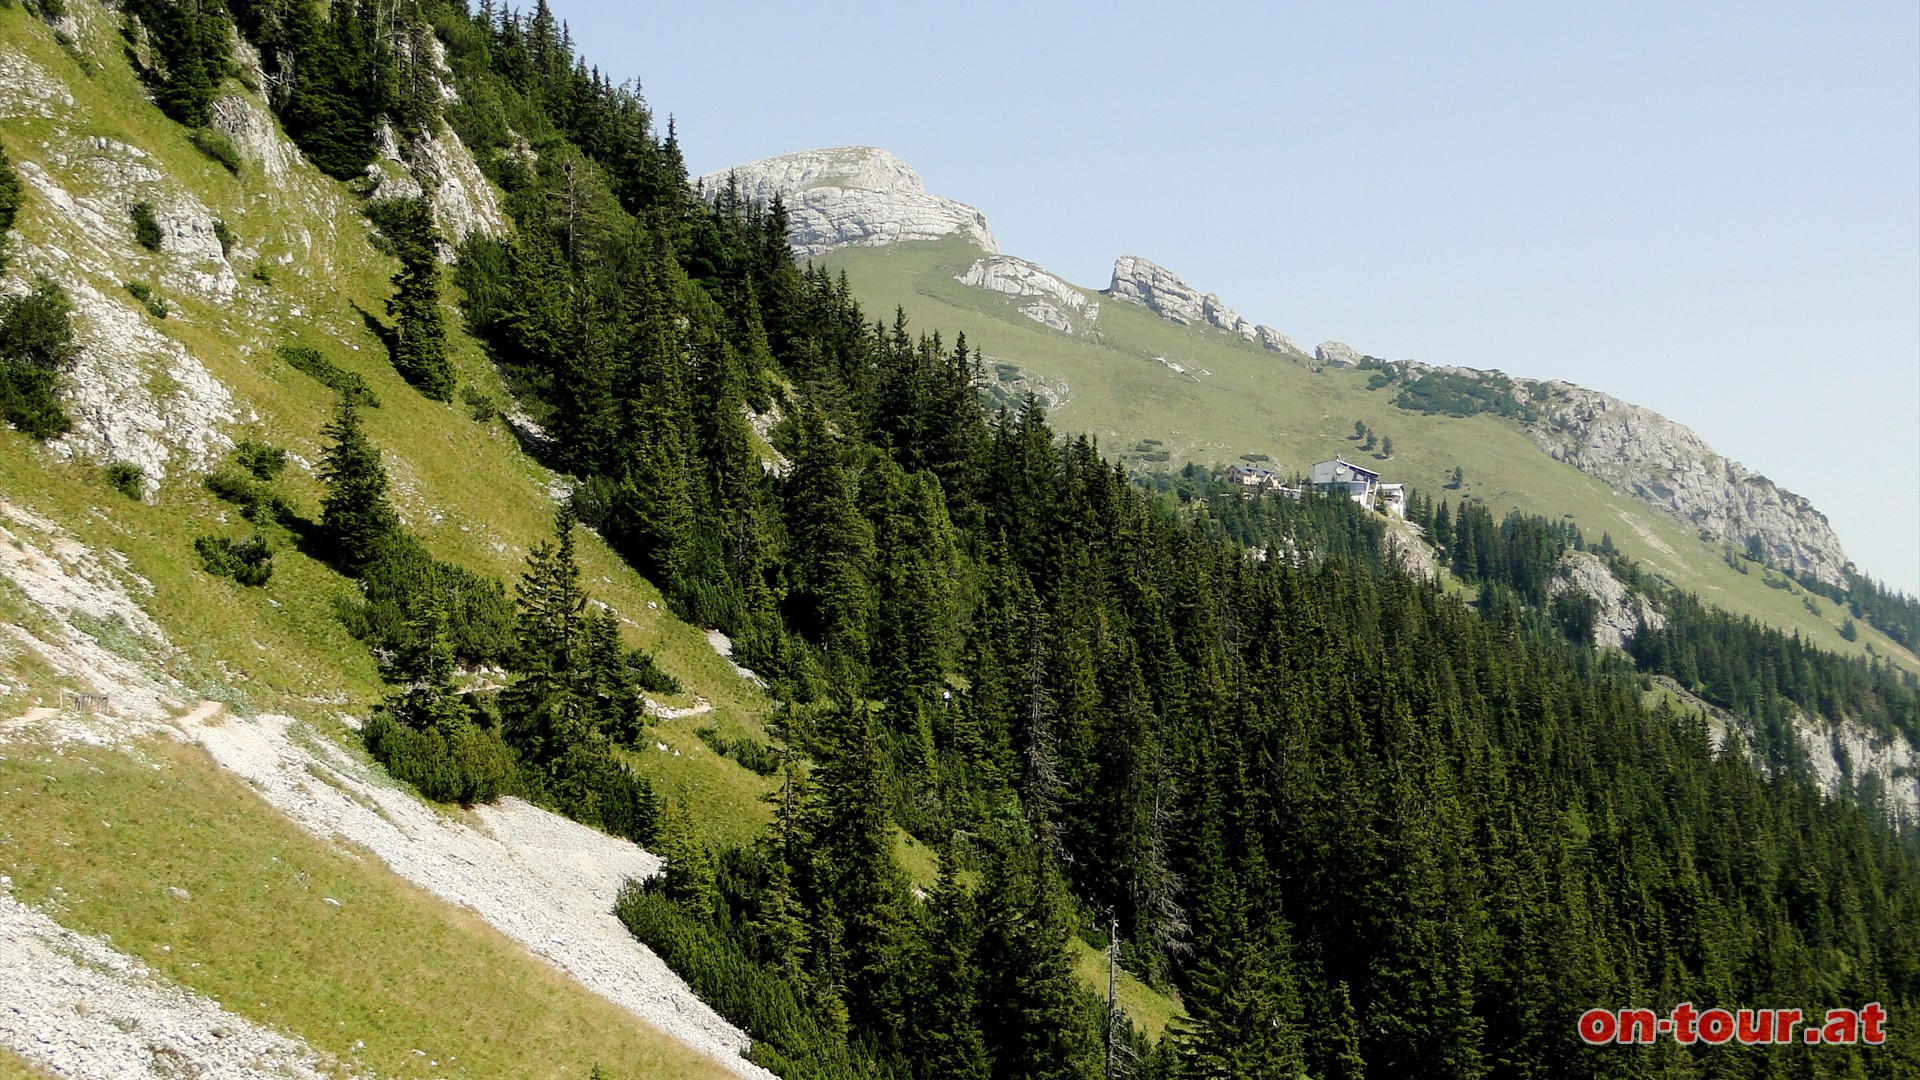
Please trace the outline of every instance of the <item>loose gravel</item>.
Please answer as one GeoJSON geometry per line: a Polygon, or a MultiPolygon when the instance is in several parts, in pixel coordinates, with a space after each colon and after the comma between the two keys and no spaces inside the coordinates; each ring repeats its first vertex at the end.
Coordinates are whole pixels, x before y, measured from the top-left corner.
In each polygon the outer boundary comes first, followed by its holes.
{"type": "Polygon", "coordinates": [[[302,1042],[251,1023],[153,974],[145,965],[96,939],[64,928],[47,915],[14,899],[5,885],[0,889],[0,1042],[56,1075],[114,1080],[186,1075],[218,1080],[275,1076],[316,1080],[340,1076],[323,1057],[302,1042]]]}
{"type": "Polygon", "coordinates": [[[318,835],[343,839],[373,852],[404,877],[449,902],[469,907],[492,925],[599,994],[669,1034],[709,1054],[743,1078],[773,1078],[773,1074],[741,1058],[751,1039],[708,1007],[662,960],[635,940],[611,912],[619,887],[628,879],[644,880],[661,871],[662,860],[643,849],[510,797],[458,817],[434,810],[393,785],[374,767],[284,717],[264,715],[247,720],[218,715],[186,728],[223,766],[248,779],[263,798],[318,835]]]}

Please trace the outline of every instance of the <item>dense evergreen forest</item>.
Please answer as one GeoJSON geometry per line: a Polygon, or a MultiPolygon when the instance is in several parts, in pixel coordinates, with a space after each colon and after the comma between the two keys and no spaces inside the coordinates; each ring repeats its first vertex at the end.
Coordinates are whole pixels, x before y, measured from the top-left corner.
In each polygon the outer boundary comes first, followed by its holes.
{"type": "Polygon", "coordinates": [[[1491,618],[1503,618],[1512,610],[1522,622],[1556,627],[1580,645],[1591,641],[1596,603],[1580,592],[1553,588],[1557,568],[1567,550],[1592,550],[1633,593],[1649,599],[1660,620],[1632,635],[1628,654],[1643,672],[1672,677],[1686,690],[1751,722],[1771,766],[1793,769],[1798,752],[1791,734],[1796,714],[1857,720],[1881,735],[1900,734],[1920,744],[1920,679],[1878,659],[1846,658],[1744,617],[1733,616],[1653,578],[1614,549],[1610,536],[1591,546],[1574,523],[1515,513],[1496,523],[1484,504],[1464,500],[1455,512],[1444,500],[1436,510],[1429,501],[1414,500],[1411,513],[1457,578],[1480,587],[1478,607],[1491,618]]]}
{"type": "MultiPolygon", "coordinates": [[[[368,162],[382,117],[408,139],[430,131],[443,110],[427,57],[438,40],[460,96],[443,113],[508,197],[512,238],[435,238],[420,207],[374,215],[403,266],[395,281],[396,359],[423,394],[450,396],[429,250],[457,241],[456,300],[547,435],[536,450],[579,483],[514,593],[433,559],[399,527],[351,394],[331,425],[317,544],[367,595],[342,616],[385,658],[396,692],[367,731],[374,752],[432,796],[473,801],[514,789],[663,850],[669,872],[623,896],[618,914],[755,1040],[755,1057],[792,1080],[808,1078],[1365,1077],[1914,1076],[1920,1056],[1901,1029],[1920,998],[1920,849],[1870,801],[1825,799],[1797,773],[1713,750],[1698,718],[1643,704],[1636,673],[1569,644],[1581,613],[1555,608],[1543,574],[1574,535],[1522,519],[1497,526],[1478,508],[1430,517],[1460,576],[1517,598],[1476,611],[1381,559],[1379,523],[1344,500],[1188,500],[1141,490],[1088,439],[1055,432],[1039,405],[987,411],[974,343],[913,332],[904,312],[870,320],[841,281],[790,257],[784,208],[691,188],[671,124],[663,132],[636,91],[589,68],[544,0],[530,13],[433,1],[227,0],[232,21],[260,50],[283,124],[322,169],[349,177],[368,162]],[[638,694],[665,679],[589,606],[571,550],[577,515],[659,585],[681,617],[725,630],[776,695],[777,822],[750,847],[708,851],[680,805],[663,806],[618,760],[645,723],[638,694]],[[1857,1006],[1879,1000],[1895,1019],[1886,1047],[1588,1047],[1573,1022],[1589,1006],[1857,1006]],[[1188,1016],[1153,1047],[1072,978],[1069,938],[1109,946],[1134,974],[1181,997],[1188,1016]],[[892,856],[896,826],[941,854],[938,887],[917,891],[892,856]],[[505,662],[510,685],[485,700],[455,692],[450,671],[459,659],[505,662]]],[[[1678,607],[1642,662],[1763,714],[1775,697],[1912,729],[1912,688],[1716,612],[1678,607]]],[[[192,60],[152,66],[157,98],[190,125],[202,72],[229,70],[224,41],[155,19],[150,45],[192,60]]]]}

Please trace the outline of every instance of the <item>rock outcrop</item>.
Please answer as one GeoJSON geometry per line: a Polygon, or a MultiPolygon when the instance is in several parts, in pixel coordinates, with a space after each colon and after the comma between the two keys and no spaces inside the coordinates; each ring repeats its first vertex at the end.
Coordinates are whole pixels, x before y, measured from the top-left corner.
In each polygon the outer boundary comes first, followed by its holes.
{"type": "Polygon", "coordinates": [[[497,197],[464,144],[449,126],[441,123],[430,133],[405,141],[404,146],[391,125],[383,124],[376,134],[378,159],[367,168],[372,200],[429,196],[436,228],[448,246],[446,255],[472,232],[494,237],[505,236],[508,227],[497,197]]]}
{"type": "Polygon", "coordinates": [[[1642,626],[1657,630],[1666,625],[1665,616],[1650,604],[1645,597],[1634,594],[1614,576],[1602,559],[1591,552],[1568,550],[1563,555],[1549,588],[1553,593],[1574,592],[1584,593],[1595,600],[1598,608],[1592,643],[1598,648],[1624,648],[1642,626]]]}
{"type": "Polygon", "coordinates": [[[893,154],[873,147],[849,147],[798,152],[772,157],[699,178],[698,185],[707,198],[716,198],[732,183],[741,197],[767,205],[777,196],[783,200],[790,215],[789,241],[797,253],[810,256],[849,246],[870,246],[962,236],[991,254],[999,251],[984,215],[975,208],[927,192],[917,172],[893,154]]]}
{"type": "Polygon", "coordinates": [[[1165,268],[1138,256],[1126,255],[1116,261],[1107,295],[1117,300],[1142,306],[1180,325],[1217,328],[1272,350],[1303,357],[1303,351],[1283,334],[1271,327],[1253,323],[1226,306],[1216,294],[1201,294],[1165,268]]]}
{"type": "Polygon", "coordinates": [[[1090,300],[1084,292],[1034,264],[1010,256],[994,255],[974,262],[964,273],[954,276],[961,283],[1016,298],[1033,297],[1039,298],[1017,308],[1022,315],[1055,329],[1069,334],[1085,332],[1098,318],[1099,304],[1090,300]]]}
{"type": "Polygon", "coordinates": [[[1358,365],[1362,358],[1361,354],[1351,346],[1343,342],[1329,340],[1318,345],[1314,352],[1315,359],[1322,364],[1331,367],[1353,367],[1358,365]]]}
{"type": "MultiPolygon", "coordinates": [[[[376,134],[377,159],[367,167],[371,199],[429,197],[436,228],[444,241],[442,256],[450,262],[459,243],[472,233],[499,238],[508,232],[505,215],[495,191],[451,126],[439,120],[428,130],[403,141],[390,123],[383,123],[376,134]]],[[[429,37],[430,58],[437,95],[444,106],[460,101],[442,43],[429,37]]]]}
{"type": "Polygon", "coordinates": [[[1770,563],[1830,584],[1845,586],[1848,562],[1840,541],[1826,518],[1806,498],[1780,488],[1765,477],[1716,452],[1692,430],[1643,407],[1562,381],[1520,384],[1540,417],[1524,430],[1545,453],[1665,511],[1696,528],[1703,538],[1744,549],[1756,536],[1770,563]]]}

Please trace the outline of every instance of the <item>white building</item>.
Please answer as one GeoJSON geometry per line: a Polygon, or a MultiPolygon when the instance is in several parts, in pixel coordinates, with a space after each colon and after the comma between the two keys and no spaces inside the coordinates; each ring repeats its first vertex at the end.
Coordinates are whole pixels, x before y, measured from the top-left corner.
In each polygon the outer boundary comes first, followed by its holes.
{"type": "Polygon", "coordinates": [[[1314,464],[1309,468],[1308,483],[1315,490],[1332,494],[1344,494],[1360,505],[1371,508],[1380,484],[1380,474],[1337,457],[1331,460],[1314,464]]]}

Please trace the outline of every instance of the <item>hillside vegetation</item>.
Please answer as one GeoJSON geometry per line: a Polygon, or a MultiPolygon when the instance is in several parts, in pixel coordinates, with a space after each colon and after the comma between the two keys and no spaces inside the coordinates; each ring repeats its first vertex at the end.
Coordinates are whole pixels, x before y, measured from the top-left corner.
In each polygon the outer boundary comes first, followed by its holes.
{"type": "MultiPolygon", "coordinates": [[[[1404,570],[1380,517],[1341,498],[1231,502],[1136,478],[1033,398],[988,392],[1007,326],[932,295],[875,319],[848,281],[791,260],[783,205],[696,197],[671,126],[581,58],[550,8],[229,2],[226,10],[263,65],[154,0],[146,39],[87,0],[62,24],[4,9],[6,149],[24,180],[12,290],[42,271],[74,300],[80,354],[60,385],[73,427],[63,439],[0,432],[7,708],[41,707],[0,761],[1,856],[21,897],[255,1022],[382,1075],[581,1075],[759,1074],[743,1061],[697,1058],[466,917],[295,826],[191,748],[131,737],[123,722],[193,737],[292,815],[323,800],[369,825],[429,816],[363,756],[444,803],[431,816],[488,822],[512,793],[657,850],[665,872],[634,875],[608,904],[631,935],[586,960],[638,967],[637,938],[752,1041],[752,1062],[790,1080],[1248,1077],[1909,1075],[1916,1046],[1591,1048],[1572,1023],[1593,1002],[1920,1006],[1920,849],[1870,785],[1835,785],[1713,743],[1702,719],[1648,699],[1617,655],[1404,570]],[[236,166],[199,144],[230,96],[274,136],[235,142],[236,166]],[[298,767],[297,740],[315,745],[306,779],[236,761],[236,746],[298,767]],[[177,716],[196,695],[225,701],[233,715],[212,729],[177,716]],[[1131,976],[1110,1012],[1096,954],[1113,949],[1131,976]]],[[[1567,471],[1500,473],[1495,454],[1468,483],[1575,492],[1660,574],[1688,574],[1678,539],[1567,471]]],[[[1407,427],[1438,479],[1470,443],[1520,439],[1485,415],[1407,427]]],[[[1354,427],[1341,377],[1286,372],[1335,434],[1354,427]]],[[[1162,357],[1193,338],[1123,310],[1114,319],[1162,357]]],[[[571,943],[538,941],[476,896],[475,911],[544,956],[571,943]]],[[[1913,715],[1913,682],[1885,679],[1889,717],[1913,715]]],[[[1109,380],[1144,415],[1149,380],[1109,380]]],[[[1299,453],[1334,439],[1303,425],[1299,453]]]]}
{"type": "Polygon", "coordinates": [[[1370,369],[1313,366],[1210,327],[1181,327],[1139,306],[1102,301],[1096,326],[1079,336],[1044,327],[1019,312],[1016,300],[955,280],[986,253],[964,239],[948,240],[846,248],[819,257],[823,266],[847,274],[855,297],[870,311],[888,313],[903,306],[919,323],[984,344],[990,360],[1067,390],[1054,418],[1064,430],[1090,432],[1106,452],[1140,470],[1174,472],[1188,461],[1209,467],[1235,463],[1245,454],[1266,454],[1284,475],[1339,454],[1429,494],[1482,501],[1497,519],[1511,509],[1555,519],[1567,517],[1595,536],[1607,534],[1640,565],[1709,603],[1812,640],[1833,651],[1865,653],[1869,646],[1882,658],[1920,673],[1914,651],[1859,619],[1857,639],[1842,637],[1846,608],[1790,579],[1770,589],[1761,575],[1741,571],[1718,540],[1707,541],[1665,514],[1547,455],[1497,410],[1457,416],[1397,406],[1400,390],[1370,369]],[[1353,437],[1356,422],[1393,441],[1393,456],[1364,451],[1353,437]],[[1456,467],[1465,477],[1460,489],[1449,488],[1456,467]]]}

